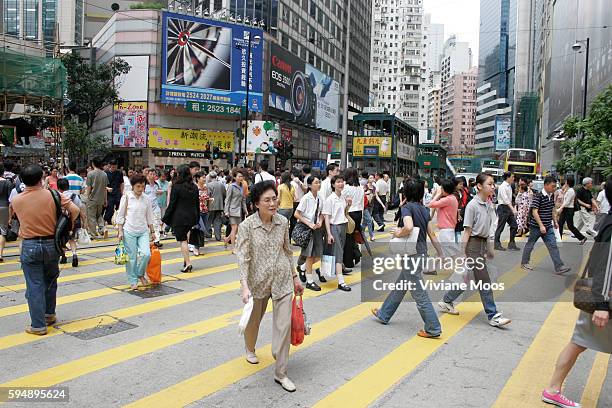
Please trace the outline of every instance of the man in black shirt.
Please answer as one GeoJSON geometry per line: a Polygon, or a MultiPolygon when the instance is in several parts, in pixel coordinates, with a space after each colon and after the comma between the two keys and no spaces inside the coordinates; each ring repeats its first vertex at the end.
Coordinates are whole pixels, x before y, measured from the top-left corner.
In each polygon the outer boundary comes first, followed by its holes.
{"type": "Polygon", "coordinates": [[[554,228],[558,228],[556,216],[556,211],[553,211],[555,206],[554,193],[556,186],[556,181],[553,177],[547,176],[544,180],[544,186],[542,191],[534,196],[531,204],[529,222],[530,232],[529,237],[524,249],[521,262],[523,269],[530,270],[534,268],[529,264],[531,253],[537,240],[541,237],[547,248],[554,265],[557,274],[561,274],[569,272],[571,268],[564,266],[561,259],[555,236],[554,228]]]}
{"type": "Polygon", "coordinates": [[[587,234],[594,237],[596,233],[593,228],[595,221],[595,216],[594,212],[598,212],[598,207],[597,203],[593,198],[591,191],[593,184],[592,178],[587,177],[582,180],[582,186],[576,191],[576,202],[579,210],[578,215],[578,219],[575,227],[579,230],[585,229],[587,234]]]}
{"type": "Polygon", "coordinates": [[[122,171],[118,170],[116,160],[111,160],[109,163],[109,170],[106,172],[108,180],[108,184],[107,188],[108,194],[107,205],[104,216],[104,219],[107,224],[110,224],[115,211],[118,210],[121,197],[123,193],[124,184],[122,171]]]}

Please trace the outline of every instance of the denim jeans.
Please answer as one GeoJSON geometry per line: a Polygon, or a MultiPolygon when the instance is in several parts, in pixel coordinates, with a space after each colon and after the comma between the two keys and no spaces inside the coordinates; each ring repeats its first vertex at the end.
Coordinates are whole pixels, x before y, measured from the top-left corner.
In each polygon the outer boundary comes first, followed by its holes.
{"type": "Polygon", "coordinates": [[[528,264],[536,241],[541,237],[546,246],[555,268],[555,270],[558,270],[564,266],[560,256],[559,250],[556,241],[554,230],[552,226],[548,227],[545,234],[541,233],[539,228],[537,227],[530,226],[530,233],[522,255],[522,259],[521,264],[528,264]]]}
{"type": "Polygon", "coordinates": [[[205,213],[200,213],[200,218],[202,226],[203,224],[205,235],[208,237],[210,233],[211,225],[210,227],[209,217],[209,213],[207,212],[205,213]]]}
{"type": "Polygon", "coordinates": [[[369,235],[371,240],[374,236],[374,227],[372,215],[372,209],[370,208],[365,208],[363,212],[362,228],[362,232],[366,230],[366,226],[369,231],[369,235]]]}
{"type": "Polygon", "coordinates": [[[45,315],[51,315],[55,314],[56,304],[57,280],[59,273],[59,255],[55,248],[53,239],[46,240],[23,240],[20,258],[26,284],[26,292],[25,294],[28,304],[31,321],[31,327],[35,330],[43,331],[46,327],[45,319],[45,315]]]}
{"type": "MultiPolygon", "coordinates": [[[[411,291],[411,295],[415,302],[422,319],[425,323],[424,330],[428,333],[435,336],[441,334],[441,325],[432,305],[427,291],[421,286],[422,278],[420,267],[413,275],[410,270],[403,269],[396,282],[400,282],[404,280],[408,282],[414,282],[414,290],[411,291]]],[[[402,301],[406,293],[406,290],[393,290],[388,296],[381,307],[378,312],[378,316],[383,322],[388,323],[402,301]]]]}
{"type": "Polygon", "coordinates": [[[150,252],[149,237],[148,231],[141,233],[135,233],[124,231],[124,243],[126,252],[128,256],[128,260],[126,264],[126,271],[129,284],[133,285],[137,284],[140,277],[144,276],[151,254],[150,252]]]}
{"type": "MultiPolygon", "coordinates": [[[[481,239],[471,236],[466,246],[466,256],[475,260],[479,258],[483,259],[486,251],[487,242],[485,239],[481,239]]],[[[483,288],[479,290],[480,297],[486,314],[489,320],[493,318],[497,312],[496,306],[492,290],[483,288]]],[[[474,282],[479,282],[490,283],[490,278],[486,266],[486,262],[475,262],[475,266],[483,264],[483,268],[474,268],[474,282]]],[[[443,296],[443,301],[447,303],[452,303],[465,291],[459,290],[450,290],[443,296]]]]}

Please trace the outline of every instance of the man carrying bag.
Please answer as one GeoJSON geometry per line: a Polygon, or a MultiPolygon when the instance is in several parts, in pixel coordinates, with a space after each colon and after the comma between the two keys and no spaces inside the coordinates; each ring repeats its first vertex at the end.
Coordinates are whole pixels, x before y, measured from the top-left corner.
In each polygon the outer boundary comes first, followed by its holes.
{"type": "MultiPolygon", "coordinates": [[[[55,243],[56,228],[58,219],[53,194],[42,187],[43,169],[37,165],[29,165],[21,173],[21,178],[26,186],[25,191],[14,198],[11,204],[13,210],[21,222],[19,234],[23,241],[20,259],[26,282],[26,295],[32,325],[26,328],[26,332],[35,335],[47,335],[47,326],[55,323],[56,319],[55,311],[56,303],[57,281],[59,274],[59,259],[60,255],[55,243]]],[[[61,208],[69,213],[72,226],[79,214],[79,208],[67,197],[61,196],[61,208]]]]}

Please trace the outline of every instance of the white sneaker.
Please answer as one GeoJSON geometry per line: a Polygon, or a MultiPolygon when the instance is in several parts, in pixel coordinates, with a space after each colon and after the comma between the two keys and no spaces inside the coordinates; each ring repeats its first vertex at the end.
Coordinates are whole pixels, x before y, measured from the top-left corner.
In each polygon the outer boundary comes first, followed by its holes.
{"type": "Polygon", "coordinates": [[[459,313],[454,307],[452,303],[448,303],[443,301],[439,301],[441,302],[438,302],[438,306],[441,312],[446,313],[453,315],[459,315],[459,313]]]}
{"type": "Polygon", "coordinates": [[[259,362],[259,361],[255,353],[256,352],[252,352],[245,348],[246,350],[246,360],[251,364],[258,364],[259,362]]]}
{"type": "Polygon", "coordinates": [[[291,392],[295,392],[296,388],[293,382],[287,377],[280,379],[274,377],[274,381],[278,384],[282,386],[286,391],[291,392]]]}
{"type": "Polygon", "coordinates": [[[502,313],[497,313],[494,317],[489,320],[489,324],[494,327],[499,327],[504,326],[512,322],[511,321],[511,320],[502,316],[502,313]]]}
{"type": "Polygon", "coordinates": [[[523,264],[522,263],[521,268],[528,271],[532,271],[533,270],[533,266],[529,264],[523,264]]]}
{"type": "Polygon", "coordinates": [[[195,245],[189,244],[188,243],[188,248],[190,252],[193,252],[195,247],[193,246],[195,245]]]}

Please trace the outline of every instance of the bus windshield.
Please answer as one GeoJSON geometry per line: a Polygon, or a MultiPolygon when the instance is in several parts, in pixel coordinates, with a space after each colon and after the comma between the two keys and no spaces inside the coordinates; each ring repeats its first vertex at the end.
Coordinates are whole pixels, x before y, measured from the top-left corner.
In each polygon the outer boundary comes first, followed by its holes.
{"type": "Polygon", "coordinates": [[[532,163],[536,162],[536,152],[527,150],[511,150],[508,152],[507,161],[532,163]]]}

